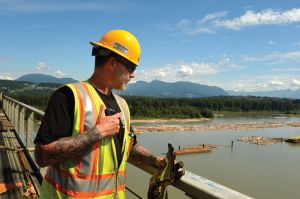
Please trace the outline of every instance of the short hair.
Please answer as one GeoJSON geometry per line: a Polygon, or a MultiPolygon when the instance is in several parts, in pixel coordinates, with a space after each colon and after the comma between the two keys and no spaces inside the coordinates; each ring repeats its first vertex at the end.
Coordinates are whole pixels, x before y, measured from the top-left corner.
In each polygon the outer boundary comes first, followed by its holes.
{"type": "Polygon", "coordinates": [[[93,47],[92,52],[92,56],[95,56],[95,68],[103,66],[106,62],[112,55],[111,51],[108,50],[102,47],[97,47],[99,48],[93,47]]]}
{"type": "Polygon", "coordinates": [[[107,62],[110,57],[114,57],[116,59],[120,61],[122,61],[122,63],[124,63],[128,65],[132,65],[136,66],[136,65],[132,63],[125,58],[119,55],[118,54],[111,51],[102,47],[97,47],[99,48],[93,47],[92,55],[95,56],[95,69],[99,67],[101,67],[107,62]]]}

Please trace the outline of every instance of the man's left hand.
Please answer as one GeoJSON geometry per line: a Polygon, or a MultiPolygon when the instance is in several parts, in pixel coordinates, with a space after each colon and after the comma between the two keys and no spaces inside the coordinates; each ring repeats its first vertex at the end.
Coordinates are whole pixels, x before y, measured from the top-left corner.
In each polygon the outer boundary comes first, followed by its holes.
{"type": "Polygon", "coordinates": [[[155,166],[159,168],[163,168],[166,164],[166,160],[165,157],[157,157],[155,161],[155,166]]]}

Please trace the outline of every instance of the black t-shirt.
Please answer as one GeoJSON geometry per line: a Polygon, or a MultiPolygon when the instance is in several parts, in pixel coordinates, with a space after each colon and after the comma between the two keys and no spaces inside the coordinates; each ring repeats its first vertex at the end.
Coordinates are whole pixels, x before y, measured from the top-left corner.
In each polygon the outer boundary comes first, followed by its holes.
{"type": "MultiPolygon", "coordinates": [[[[74,110],[75,102],[73,93],[69,87],[63,86],[53,93],[49,101],[41,124],[36,137],[34,143],[48,144],[59,139],[64,137],[68,137],[72,135],[74,118],[74,110]]],[[[122,160],[122,155],[121,153],[124,134],[124,129],[120,122],[120,130],[118,134],[114,136],[114,139],[116,147],[116,152],[119,164],[119,166],[122,160]]],[[[114,109],[116,112],[120,112],[120,109],[116,101],[112,95],[106,95],[102,93],[95,89],[101,98],[107,108],[114,109]]],[[[130,124],[130,131],[133,132],[132,126],[130,124]]],[[[134,144],[136,144],[136,138],[134,135],[134,144]]]]}

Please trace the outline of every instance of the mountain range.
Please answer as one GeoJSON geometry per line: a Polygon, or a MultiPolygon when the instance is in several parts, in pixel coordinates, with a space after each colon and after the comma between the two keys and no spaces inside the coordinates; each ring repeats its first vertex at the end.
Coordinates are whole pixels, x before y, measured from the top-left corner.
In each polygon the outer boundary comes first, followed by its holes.
{"type": "MultiPolygon", "coordinates": [[[[133,83],[128,84],[128,88],[124,91],[118,92],[121,94],[133,96],[148,96],[170,98],[178,98],[182,97],[189,98],[197,98],[215,96],[261,96],[272,97],[287,98],[300,99],[300,88],[296,90],[287,89],[285,90],[261,91],[253,92],[239,91],[225,90],[219,87],[215,86],[202,85],[200,84],[185,81],[173,82],[173,83],[156,80],[150,82],[140,81],[133,83]]],[[[40,83],[44,82],[51,83],[67,84],[68,83],[77,82],[77,80],[70,78],[57,78],[49,75],[39,74],[29,74],[20,77],[15,81],[25,81],[29,82],[40,83]]]]}
{"type": "Polygon", "coordinates": [[[71,78],[59,78],[49,75],[39,74],[35,73],[37,74],[30,74],[24,75],[15,80],[18,81],[24,81],[36,83],[54,83],[65,84],[79,81],[71,78]]]}
{"type": "Polygon", "coordinates": [[[263,91],[250,92],[242,91],[235,91],[227,90],[225,91],[229,93],[229,95],[234,96],[261,96],[272,97],[287,98],[300,99],[300,88],[296,90],[287,89],[283,90],[279,90],[263,91]]]}
{"type": "Polygon", "coordinates": [[[138,81],[139,82],[129,84],[127,89],[121,93],[126,95],[145,96],[165,97],[176,98],[184,97],[187,98],[197,98],[213,96],[228,96],[229,94],[220,87],[203,85],[198,84],[194,83],[181,81],[172,83],[156,80],[150,81],[152,82],[138,81]]]}

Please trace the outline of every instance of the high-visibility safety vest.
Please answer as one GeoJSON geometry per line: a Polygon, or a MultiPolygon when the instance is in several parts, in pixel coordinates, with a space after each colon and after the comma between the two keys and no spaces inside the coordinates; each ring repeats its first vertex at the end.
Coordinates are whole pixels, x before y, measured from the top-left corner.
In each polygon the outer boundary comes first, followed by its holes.
{"type": "MultiPolygon", "coordinates": [[[[118,164],[116,148],[113,137],[104,138],[89,147],[87,151],[76,159],[70,159],[55,165],[48,166],[42,185],[40,198],[47,198],[51,199],[62,198],[95,198],[99,199],[118,198],[126,198],[125,191],[125,185],[126,163],[130,153],[133,143],[133,133],[130,132],[130,115],[128,106],[125,100],[116,94],[113,94],[121,111],[121,118],[124,128],[124,136],[122,148],[122,160],[119,167],[118,164]]],[[[73,131],[72,136],[80,135],[85,131],[94,127],[98,117],[100,109],[104,104],[94,87],[87,81],[66,85],[73,91],[75,102],[73,131]]]]}

